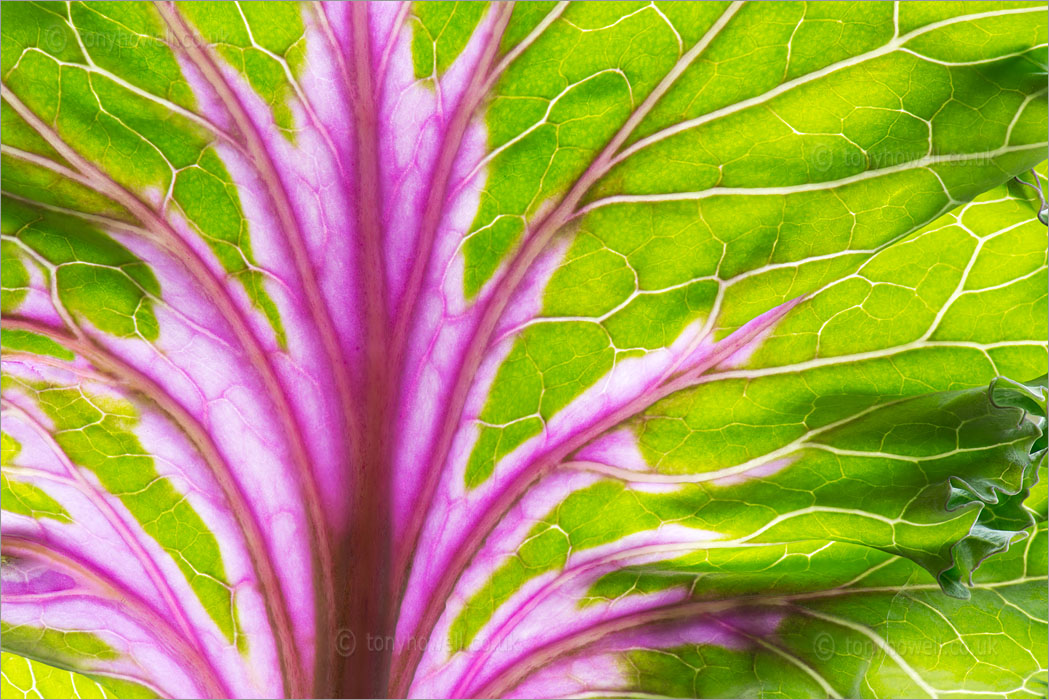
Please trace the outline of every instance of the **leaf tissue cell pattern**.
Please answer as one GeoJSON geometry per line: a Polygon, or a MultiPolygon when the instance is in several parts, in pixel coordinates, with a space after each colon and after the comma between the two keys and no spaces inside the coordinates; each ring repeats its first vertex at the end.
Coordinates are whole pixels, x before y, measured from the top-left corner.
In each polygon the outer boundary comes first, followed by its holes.
{"type": "Polygon", "coordinates": [[[1046,697],[1046,505],[1047,243],[1046,229],[1047,7],[1044,2],[875,2],[2,3],[2,587],[0,692],[6,697],[1046,697]]]}

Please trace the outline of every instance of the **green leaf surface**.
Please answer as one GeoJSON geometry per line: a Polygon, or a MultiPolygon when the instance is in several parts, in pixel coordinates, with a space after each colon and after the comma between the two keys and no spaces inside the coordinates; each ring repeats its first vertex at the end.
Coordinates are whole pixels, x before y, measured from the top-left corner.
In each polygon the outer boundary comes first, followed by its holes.
{"type": "Polygon", "coordinates": [[[82,674],[58,668],[4,651],[0,656],[0,696],[6,699],[59,698],[108,698],[143,699],[160,697],[151,690],[138,684],[115,678],[82,674]]]}

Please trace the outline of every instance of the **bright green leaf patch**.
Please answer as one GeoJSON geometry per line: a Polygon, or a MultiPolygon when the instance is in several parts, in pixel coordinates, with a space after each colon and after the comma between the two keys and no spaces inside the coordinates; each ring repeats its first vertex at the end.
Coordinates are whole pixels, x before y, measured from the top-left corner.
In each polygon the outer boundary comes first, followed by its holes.
{"type": "Polygon", "coordinates": [[[69,18],[71,24],[94,64],[145,91],[171,101],[175,104],[188,109],[195,108],[195,99],[171,48],[166,42],[168,30],[154,7],[147,3],[92,2],[71,4],[69,18]]]}
{"type": "Polygon", "coordinates": [[[435,77],[444,73],[462,51],[478,23],[489,7],[489,3],[481,2],[414,2],[413,7],[413,24],[412,49],[415,78],[420,79],[435,77]]]}
{"type": "Polygon", "coordinates": [[[487,183],[463,253],[466,261],[465,293],[470,298],[478,292],[519,237],[519,233],[495,236],[494,225],[505,217],[531,219],[542,203],[566,191],[631,112],[679,56],[680,46],[674,31],[656,11],[630,12],[643,7],[638,3],[575,3],[538,39],[531,50],[510,66],[497,85],[487,115],[490,147],[506,147],[490,163],[487,183]],[[543,55],[555,50],[562,59],[548,62],[543,55]]]}
{"type": "Polygon", "coordinates": [[[156,340],[160,329],[152,309],[154,300],[160,293],[160,288],[152,271],[127,249],[86,221],[9,201],[4,202],[3,233],[35,253],[39,264],[46,267],[49,276],[53,276],[62,305],[74,315],[81,315],[100,329],[118,336],[137,336],[147,340],[156,340]]]}
{"type": "Polygon", "coordinates": [[[9,329],[0,334],[0,344],[4,349],[54,357],[63,360],[71,361],[75,358],[74,354],[50,338],[32,332],[16,329],[9,329]]]}
{"type": "Polygon", "coordinates": [[[105,698],[144,699],[159,697],[156,693],[143,685],[123,679],[92,674],[83,674],[55,667],[15,654],[4,652],[0,654],[0,697],[7,699],[56,698],[105,698]]]}
{"type": "Polygon", "coordinates": [[[248,222],[243,215],[237,190],[232,178],[214,150],[208,149],[202,153],[198,162],[180,172],[174,184],[174,196],[181,209],[202,235],[226,271],[241,282],[254,304],[263,311],[275,331],[278,343],[282,348],[286,346],[286,336],[279,312],[264,284],[265,276],[256,264],[251,247],[248,222]]]}
{"type": "Polygon", "coordinates": [[[88,632],[59,630],[26,626],[17,626],[4,622],[0,622],[4,647],[31,658],[35,657],[56,658],[72,668],[82,668],[84,663],[96,660],[112,660],[119,656],[117,650],[99,636],[88,632]]]}
{"type": "Polygon", "coordinates": [[[305,31],[301,5],[292,2],[234,3],[210,2],[181,2],[176,6],[208,42],[214,44],[220,56],[247,79],[252,88],[269,105],[277,125],[288,140],[293,140],[295,132],[304,126],[296,123],[289,102],[295,91],[293,82],[302,69],[305,31]]]}
{"type": "Polygon", "coordinates": [[[480,437],[467,462],[465,481],[468,487],[475,487],[489,478],[496,462],[530,437],[540,433],[544,422],[610,369],[617,352],[611,345],[609,333],[596,324],[573,322],[569,323],[538,324],[526,329],[497,374],[492,392],[480,417],[480,437]],[[566,348],[570,354],[564,357],[566,348]]]}
{"type": "Polygon", "coordinates": [[[4,239],[0,244],[0,253],[3,263],[0,269],[0,282],[2,286],[0,293],[0,309],[4,313],[8,313],[16,309],[28,293],[29,273],[25,265],[22,261],[20,252],[15,244],[4,239]]]}
{"type": "MultiPolygon", "coordinates": [[[[25,483],[12,479],[5,473],[0,473],[0,508],[7,511],[35,518],[49,518],[62,522],[72,522],[70,515],[62,506],[42,489],[30,483],[25,483]]],[[[21,450],[21,446],[15,438],[3,432],[0,436],[0,465],[7,467],[14,465],[14,461],[21,450]]]]}
{"type": "MultiPolygon", "coordinates": [[[[72,518],[62,506],[44,491],[32,484],[15,481],[4,474],[0,476],[0,493],[3,497],[0,501],[0,507],[6,511],[35,518],[49,518],[62,522],[72,522],[72,518]]],[[[4,461],[5,467],[9,462],[9,438],[5,433],[3,437],[4,461]]]]}
{"type": "MultiPolygon", "coordinates": [[[[92,189],[67,178],[49,169],[3,154],[0,158],[2,165],[2,181],[4,191],[26,202],[37,202],[41,204],[110,217],[120,222],[131,222],[134,218],[116,203],[92,189]]],[[[6,210],[6,202],[12,199],[4,195],[3,200],[6,210]]]]}

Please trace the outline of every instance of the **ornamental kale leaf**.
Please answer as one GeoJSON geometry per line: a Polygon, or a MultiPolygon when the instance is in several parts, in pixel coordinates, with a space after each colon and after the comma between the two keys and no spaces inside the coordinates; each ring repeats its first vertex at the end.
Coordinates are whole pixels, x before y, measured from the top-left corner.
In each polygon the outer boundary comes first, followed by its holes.
{"type": "Polygon", "coordinates": [[[583,2],[5,2],[2,6],[2,697],[1046,697],[1047,9],[1045,2],[583,2]]]}

